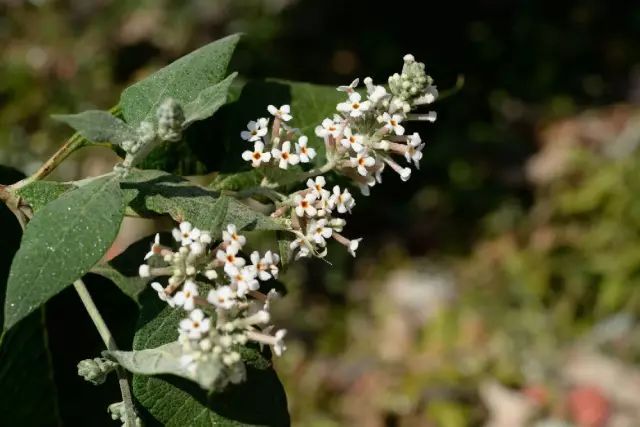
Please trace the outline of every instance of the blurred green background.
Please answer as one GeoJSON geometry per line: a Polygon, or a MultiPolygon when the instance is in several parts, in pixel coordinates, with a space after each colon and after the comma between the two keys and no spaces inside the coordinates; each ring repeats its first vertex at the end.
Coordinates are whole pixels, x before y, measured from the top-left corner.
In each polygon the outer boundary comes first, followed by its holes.
{"type": "MultiPolygon", "coordinates": [[[[460,74],[466,79],[463,90],[435,105],[440,117],[435,125],[415,127],[427,142],[421,172],[404,185],[390,173],[369,198],[360,197],[348,227],[349,235],[366,237],[355,261],[339,250],[330,251],[331,268],[321,262],[297,263],[284,277],[290,294],[278,304],[278,321],[290,330],[289,352],[275,364],[288,392],[293,425],[386,427],[403,426],[528,426],[631,427],[640,425],[640,338],[636,329],[640,305],[640,202],[634,199],[640,187],[640,108],[640,7],[631,2],[577,1],[570,2],[483,0],[468,3],[277,0],[178,1],[54,0],[0,0],[0,163],[31,174],[70,132],[49,118],[51,114],[114,106],[126,85],[200,45],[233,32],[246,33],[230,67],[248,78],[274,77],[336,85],[369,75],[379,82],[400,68],[402,55],[409,52],[425,63],[441,91],[453,86],[460,74]]],[[[91,149],[55,172],[58,180],[88,175],[112,161],[105,152],[91,149]]],[[[76,322],[66,309],[77,301],[64,293],[49,305],[48,316],[54,318],[51,347],[65,349],[64,330],[76,322]]],[[[65,372],[55,379],[60,390],[95,394],[91,386],[70,379],[79,353],[53,359],[65,372]]],[[[76,401],[67,400],[59,408],[66,425],[88,425],[76,401]]],[[[104,304],[127,304],[106,297],[104,304]]]]}

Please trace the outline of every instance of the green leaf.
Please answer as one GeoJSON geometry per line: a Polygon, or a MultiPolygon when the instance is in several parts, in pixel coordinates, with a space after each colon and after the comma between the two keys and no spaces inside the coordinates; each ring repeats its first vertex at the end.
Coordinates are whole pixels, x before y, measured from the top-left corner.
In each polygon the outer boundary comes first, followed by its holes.
{"type": "Polygon", "coordinates": [[[112,281],[125,295],[129,296],[132,300],[137,301],[140,295],[147,285],[147,280],[143,279],[138,276],[126,276],[115,268],[108,264],[98,264],[89,271],[104,277],[112,281]]]}
{"type": "Polygon", "coordinates": [[[52,426],[61,425],[49,351],[47,344],[48,338],[44,323],[43,309],[41,309],[28,316],[14,328],[3,335],[0,347],[0,388],[3,392],[0,401],[0,425],[7,426],[52,426]],[[37,410],[33,409],[37,404],[37,410]]]}
{"type": "Polygon", "coordinates": [[[99,142],[111,142],[117,144],[136,139],[136,135],[135,130],[121,120],[110,113],[105,111],[95,110],[91,110],[80,113],[68,115],[57,115],[51,116],[57,120],[66,123],[78,132],[82,136],[90,141],[99,142]]]}
{"type": "Polygon", "coordinates": [[[191,123],[205,119],[213,115],[226,101],[230,86],[237,74],[234,72],[221,82],[215,85],[202,90],[198,95],[196,99],[184,106],[185,121],[183,125],[185,127],[190,125],[191,123]]]}
{"type": "Polygon", "coordinates": [[[107,250],[117,235],[124,213],[123,195],[116,178],[102,178],[67,193],[40,209],[27,226],[21,242],[21,246],[13,261],[8,281],[5,309],[6,328],[10,328],[43,303],[90,270],[99,260],[107,250]]]}
{"type": "Polygon", "coordinates": [[[220,235],[223,227],[232,222],[241,229],[258,230],[276,230],[285,228],[282,223],[253,210],[242,203],[228,196],[222,196],[217,192],[197,186],[179,177],[158,171],[133,171],[122,184],[126,199],[134,210],[142,215],[157,214],[168,214],[176,221],[188,221],[198,228],[209,231],[215,236],[220,235]]]}
{"type": "Polygon", "coordinates": [[[144,79],[125,89],[122,94],[120,103],[125,120],[131,124],[137,124],[152,117],[160,103],[169,98],[173,98],[182,105],[186,105],[195,100],[203,90],[222,81],[226,73],[228,64],[239,38],[237,33],[204,46],[179,59],[144,79]]]}
{"type": "Polygon", "coordinates": [[[237,191],[252,187],[259,186],[263,178],[263,174],[257,169],[251,169],[253,170],[238,173],[220,174],[216,175],[213,181],[209,184],[209,188],[218,191],[226,190],[237,191]]]}
{"type": "MultiPolygon", "coordinates": [[[[290,425],[286,399],[283,388],[269,360],[254,348],[247,348],[242,351],[242,356],[247,366],[247,381],[238,385],[230,385],[222,392],[208,394],[194,383],[171,376],[156,377],[152,376],[134,375],[133,384],[133,393],[140,404],[148,411],[147,416],[167,427],[200,426],[204,427],[285,426],[290,425]]],[[[178,323],[184,315],[180,310],[172,309],[160,302],[154,292],[148,292],[142,307],[139,328],[134,339],[134,349],[139,350],[158,347],[176,340],[178,335],[178,323]]]]}
{"type": "Polygon", "coordinates": [[[72,184],[68,184],[51,181],[35,181],[30,184],[19,189],[17,193],[23,200],[29,204],[34,212],[36,212],[50,202],[56,199],[71,189],[75,188],[72,184]]]}
{"type": "Polygon", "coordinates": [[[204,389],[212,391],[223,367],[219,365],[209,362],[205,364],[200,364],[195,372],[185,369],[180,359],[183,353],[182,345],[176,341],[159,346],[156,348],[133,351],[117,351],[105,352],[106,355],[111,357],[127,370],[135,374],[148,375],[169,374],[174,375],[197,382],[204,389]]]}

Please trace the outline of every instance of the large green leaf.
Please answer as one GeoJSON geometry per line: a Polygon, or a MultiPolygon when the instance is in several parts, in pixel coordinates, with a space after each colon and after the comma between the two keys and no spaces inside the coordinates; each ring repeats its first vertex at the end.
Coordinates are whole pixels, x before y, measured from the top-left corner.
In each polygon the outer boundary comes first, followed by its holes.
{"type": "Polygon", "coordinates": [[[28,316],[14,328],[3,335],[0,347],[0,388],[2,396],[0,400],[0,426],[54,426],[61,425],[60,417],[57,405],[57,395],[53,377],[51,362],[47,342],[47,336],[43,316],[43,308],[28,316]]]}
{"type": "Polygon", "coordinates": [[[50,202],[56,199],[66,192],[76,187],[71,184],[68,184],[51,181],[35,181],[20,189],[16,192],[25,202],[29,204],[34,212],[36,212],[50,202]]]}
{"type": "Polygon", "coordinates": [[[188,221],[198,228],[210,231],[214,236],[218,236],[226,225],[230,223],[236,224],[240,229],[263,230],[276,230],[284,228],[282,223],[253,210],[237,200],[227,196],[222,196],[217,192],[197,186],[182,178],[159,171],[133,171],[122,184],[129,205],[136,211],[143,215],[154,214],[167,214],[177,221],[188,221]]]}
{"type": "Polygon", "coordinates": [[[113,178],[101,178],[75,190],[68,192],[39,210],[27,226],[21,242],[21,246],[13,261],[9,277],[5,305],[5,327],[9,328],[74,281],[89,271],[100,259],[116,237],[124,214],[123,196],[117,180],[113,178]]]}
{"type": "Polygon", "coordinates": [[[134,129],[120,119],[105,111],[95,110],[91,110],[76,114],[64,115],[54,115],[53,118],[67,124],[77,131],[81,136],[91,141],[98,142],[111,142],[119,145],[125,141],[130,141],[135,140],[137,136],[134,129]]]}
{"type": "Polygon", "coordinates": [[[186,105],[195,100],[202,91],[222,81],[225,76],[228,64],[239,38],[237,34],[218,40],[200,48],[181,58],[124,90],[121,96],[120,103],[125,120],[130,124],[137,124],[152,117],[160,104],[167,98],[173,98],[181,104],[186,105]]]}
{"type": "Polygon", "coordinates": [[[213,115],[226,101],[230,86],[237,74],[232,72],[226,79],[219,83],[202,90],[194,100],[184,106],[184,110],[185,120],[184,125],[185,127],[194,122],[205,119],[213,115]]]}
{"type": "MultiPolygon", "coordinates": [[[[155,422],[168,427],[199,426],[203,427],[286,426],[290,425],[285,393],[269,360],[254,348],[246,348],[242,355],[247,367],[247,381],[238,385],[230,385],[222,392],[214,393],[209,395],[195,383],[172,376],[154,376],[134,375],[133,392],[139,403],[149,412],[145,414],[149,424],[155,422]]],[[[171,309],[159,301],[155,293],[149,292],[144,300],[140,320],[140,326],[134,340],[134,350],[140,350],[158,347],[176,340],[179,320],[185,315],[179,310],[171,309]]]]}

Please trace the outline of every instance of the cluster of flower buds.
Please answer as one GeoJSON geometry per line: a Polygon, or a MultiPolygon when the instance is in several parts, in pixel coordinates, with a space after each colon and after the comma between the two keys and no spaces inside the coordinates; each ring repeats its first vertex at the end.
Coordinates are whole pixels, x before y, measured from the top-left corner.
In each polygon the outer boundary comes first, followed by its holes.
{"type": "Polygon", "coordinates": [[[210,233],[197,229],[187,222],[182,222],[173,232],[173,237],[181,245],[177,251],[161,244],[158,235],[145,257],[148,262],[140,266],[139,275],[144,278],[170,276],[165,287],[157,281],[150,283],[160,298],[170,306],[185,311],[187,315],[179,324],[179,341],[182,345],[183,353],[181,360],[185,368],[195,373],[198,367],[206,364],[219,366],[222,373],[217,384],[220,388],[230,382],[235,383],[242,381],[245,375],[245,368],[240,356],[239,347],[251,341],[270,346],[276,355],[281,355],[285,348],[283,340],[286,331],[281,330],[269,335],[269,305],[272,298],[277,295],[273,290],[267,293],[260,292],[260,281],[266,281],[278,276],[279,256],[269,251],[262,255],[256,251],[252,252],[247,260],[240,254],[247,239],[238,233],[235,225],[229,224],[222,234],[222,241],[215,246],[210,233]]]}
{"type": "Polygon", "coordinates": [[[335,216],[335,214],[344,214],[350,212],[355,205],[355,201],[348,189],[343,190],[336,184],[331,191],[325,189],[326,181],[322,175],[306,180],[307,188],[294,193],[285,200],[276,211],[279,214],[285,214],[288,210],[292,219],[291,224],[292,230],[296,237],[290,244],[290,249],[296,252],[296,259],[313,255],[321,258],[327,255],[327,240],[331,238],[344,245],[354,257],[361,239],[350,240],[340,234],[346,224],[346,220],[335,216]]]}
{"type": "Polygon", "coordinates": [[[317,156],[315,149],[308,146],[308,138],[304,136],[297,137],[297,142],[291,143],[295,138],[295,130],[286,124],[292,119],[289,105],[283,105],[279,108],[269,104],[267,110],[273,117],[273,121],[269,130],[269,119],[263,117],[247,123],[247,130],[241,132],[241,138],[254,144],[253,150],[248,150],[242,153],[242,159],[251,162],[253,167],[259,167],[264,164],[275,163],[282,169],[288,169],[289,165],[296,165],[300,163],[308,163],[317,156]]]}

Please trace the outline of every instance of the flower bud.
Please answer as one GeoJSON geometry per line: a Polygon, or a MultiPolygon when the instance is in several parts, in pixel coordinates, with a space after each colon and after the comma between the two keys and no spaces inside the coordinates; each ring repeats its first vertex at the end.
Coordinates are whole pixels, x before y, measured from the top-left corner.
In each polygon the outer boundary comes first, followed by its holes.
{"type": "Polygon", "coordinates": [[[181,140],[182,125],[185,119],[183,110],[179,103],[170,98],[161,103],[156,112],[156,116],[158,121],[158,135],[162,140],[175,142],[181,140]]]}
{"type": "Polygon", "coordinates": [[[95,385],[99,385],[104,383],[109,373],[117,367],[117,363],[103,358],[95,358],[93,359],[87,359],[83,360],[78,363],[78,375],[82,376],[85,380],[90,382],[95,385]]]}

